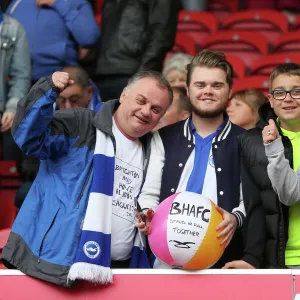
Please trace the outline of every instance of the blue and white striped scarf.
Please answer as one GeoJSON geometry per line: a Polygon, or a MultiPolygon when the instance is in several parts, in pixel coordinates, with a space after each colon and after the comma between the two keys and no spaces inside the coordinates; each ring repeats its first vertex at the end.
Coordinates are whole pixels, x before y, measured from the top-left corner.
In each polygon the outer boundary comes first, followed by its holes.
{"type": "MultiPolygon", "coordinates": [[[[81,279],[103,284],[112,282],[112,272],[110,268],[111,262],[111,231],[112,209],[112,203],[114,182],[115,152],[112,140],[110,136],[97,129],[96,142],[94,157],[93,179],[82,230],[79,246],[74,264],[71,267],[68,276],[68,280],[73,281],[77,279],[81,279]]],[[[143,236],[137,231],[134,242],[130,265],[130,268],[150,268],[143,242],[143,236]]]]}

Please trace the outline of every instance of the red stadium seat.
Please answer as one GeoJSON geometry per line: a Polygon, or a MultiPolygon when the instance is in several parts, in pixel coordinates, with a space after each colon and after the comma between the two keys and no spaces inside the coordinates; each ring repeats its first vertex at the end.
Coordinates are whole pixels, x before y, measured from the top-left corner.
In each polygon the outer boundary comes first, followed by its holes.
{"type": "Polygon", "coordinates": [[[14,204],[14,201],[17,189],[22,183],[22,182],[17,171],[16,165],[16,161],[0,161],[0,184],[1,188],[0,193],[0,230],[7,227],[11,227],[16,215],[16,208],[14,204]]]}
{"type": "Polygon", "coordinates": [[[263,34],[268,41],[272,41],[279,37],[282,34],[288,32],[289,28],[289,23],[285,16],[279,12],[274,10],[251,10],[245,11],[236,12],[230,15],[225,19],[223,21],[221,25],[222,29],[229,30],[253,31],[257,31],[263,34]]]}
{"type": "Polygon", "coordinates": [[[11,177],[18,177],[19,175],[17,171],[16,163],[17,162],[13,160],[7,161],[1,160],[0,163],[0,176],[11,177]]]}
{"type": "Polygon", "coordinates": [[[269,93],[269,76],[247,76],[247,77],[235,81],[233,88],[233,93],[243,90],[251,88],[259,90],[267,96],[269,93]]]}
{"type": "Polygon", "coordinates": [[[0,191],[0,229],[11,227],[13,223],[16,216],[16,212],[17,212],[16,208],[14,204],[14,200],[16,193],[16,189],[5,189],[0,191]]]}
{"type": "Polygon", "coordinates": [[[292,62],[295,63],[300,63],[300,54],[296,53],[280,53],[282,54],[278,54],[268,55],[254,62],[251,66],[250,71],[250,75],[262,75],[269,76],[274,69],[274,68],[280,64],[292,62]]]}
{"type": "Polygon", "coordinates": [[[7,228],[0,230],[0,252],[3,249],[8,239],[9,234],[11,230],[11,228],[7,228]]]}
{"type": "Polygon", "coordinates": [[[95,17],[97,24],[100,25],[102,20],[102,14],[96,14],[95,17]]]}
{"type": "Polygon", "coordinates": [[[100,25],[102,18],[102,13],[101,15],[103,4],[104,6],[104,0],[96,0],[95,3],[95,16],[97,24],[100,25]]]}
{"type": "Polygon", "coordinates": [[[193,38],[188,35],[184,33],[178,33],[176,36],[175,44],[172,50],[173,53],[179,52],[183,52],[189,54],[193,56],[195,56],[196,52],[196,42],[193,38]]]}
{"type": "Polygon", "coordinates": [[[239,0],[212,0],[208,1],[208,11],[209,11],[215,15],[217,19],[221,21],[225,18],[231,13],[238,10],[239,4],[239,0]]]}
{"type": "Polygon", "coordinates": [[[193,38],[198,43],[206,37],[217,32],[218,28],[218,22],[215,16],[210,13],[206,12],[198,11],[181,11],[179,15],[178,23],[177,27],[177,31],[185,33],[193,38]]]}
{"type": "Polygon", "coordinates": [[[300,28],[300,15],[298,15],[295,21],[292,25],[292,26],[291,30],[299,30],[300,28]]]}
{"type": "Polygon", "coordinates": [[[3,188],[9,187],[10,188],[15,188],[19,187],[22,183],[22,181],[19,176],[18,171],[17,173],[16,161],[5,161],[1,160],[0,163],[0,186],[3,188]]]}
{"type": "Polygon", "coordinates": [[[96,13],[100,13],[102,10],[102,8],[104,4],[104,0],[96,0],[95,3],[95,9],[96,13]]]}
{"type": "Polygon", "coordinates": [[[6,269],[6,268],[1,262],[1,258],[2,250],[4,247],[8,239],[10,231],[11,231],[11,228],[6,228],[1,230],[0,231],[0,269],[6,269]]]}
{"type": "Polygon", "coordinates": [[[259,33],[255,32],[228,31],[222,31],[224,32],[219,32],[212,36],[204,40],[200,47],[205,48],[209,48],[209,49],[222,51],[226,53],[235,55],[241,58],[245,63],[247,67],[255,60],[261,57],[268,54],[268,43],[264,37],[264,36],[259,33]]]}
{"type": "Polygon", "coordinates": [[[226,53],[226,57],[227,59],[231,64],[233,66],[235,78],[239,79],[244,77],[246,74],[246,68],[245,64],[243,60],[237,56],[229,54],[226,53]]]}
{"type": "Polygon", "coordinates": [[[298,32],[290,32],[279,37],[279,38],[272,42],[272,52],[275,53],[281,53],[292,52],[299,53],[300,49],[300,33],[298,32]]]}

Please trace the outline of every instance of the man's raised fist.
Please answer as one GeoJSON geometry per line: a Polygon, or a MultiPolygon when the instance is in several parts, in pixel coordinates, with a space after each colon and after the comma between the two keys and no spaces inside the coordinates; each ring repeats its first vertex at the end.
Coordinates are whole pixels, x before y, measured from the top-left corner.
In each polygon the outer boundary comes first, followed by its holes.
{"type": "Polygon", "coordinates": [[[61,92],[69,86],[75,83],[74,82],[74,81],[69,79],[69,74],[65,72],[55,72],[54,74],[53,72],[52,79],[53,83],[61,92]]]}

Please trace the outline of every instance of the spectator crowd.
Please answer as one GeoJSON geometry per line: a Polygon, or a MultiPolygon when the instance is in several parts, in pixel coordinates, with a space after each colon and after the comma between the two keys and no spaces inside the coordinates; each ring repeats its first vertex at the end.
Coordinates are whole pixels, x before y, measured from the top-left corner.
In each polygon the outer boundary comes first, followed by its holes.
{"type": "MultiPolygon", "coordinates": [[[[162,261],[154,260],[147,242],[152,217],[158,205],[173,194],[188,191],[204,195],[213,201],[223,218],[217,229],[221,245],[226,249],[223,256],[212,268],[238,269],[273,268],[300,268],[300,237],[298,231],[300,219],[300,65],[296,62],[284,62],[274,67],[269,75],[268,93],[254,88],[233,90],[237,71],[227,55],[217,49],[201,49],[194,55],[176,51],[177,25],[180,10],[205,10],[209,8],[209,1],[177,0],[135,0],[131,1],[103,0],[100,13],[95,1],[79,0],[8,0],[0,3],[0,68],[1,160],[15,160],[22,182],[15,196],[15,205],[18,211],[1,258],[6,268],[15,268],[31,276],[63,286],[69,286],[78,279],[101,283],[113,282],[111,268],[168,268],[162,261]],[[101,25],[94,16],[101,14],[101,25]]],[[[240,1],[240,6],[246,9],[280,9],[290,23],[294,22],[300,9],[298,1],[240,1]]]]}

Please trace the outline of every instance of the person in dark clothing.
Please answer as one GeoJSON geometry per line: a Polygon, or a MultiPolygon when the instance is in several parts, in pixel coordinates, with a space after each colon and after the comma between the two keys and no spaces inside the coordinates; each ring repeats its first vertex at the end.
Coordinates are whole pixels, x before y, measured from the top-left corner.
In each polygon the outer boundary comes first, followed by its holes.
{"type": "MultiPolygon", "coordinates": [[[[243,164],[242,178],[244,201],[247,216],[246,241],[245,253],[256,253],[248,263],[241,260],[228,263],[227,268],[250,268],[249,263],[254,267],[281,268],[300,266],[299,243],[299,205],[293,205],[289,207],[281,203],[278,195],[274,189],[268,175],[268,156],[272,148],[272,144],[264,145],[262,133],[267,124],[274,121],[281,137],[284,149],[284,154],[291,166],[297,168],[299,161],[299,142],[300,98],[300,65],[292,63],[287,63],[278,66],[272,73],[270,77],[270,89],[269,102],[260,107],[260,120],[255,128],[249,130],[242,134],[240,138],[243,164]]],[[[270,129],[269,134],[274,134],[270,129]]]]}
{"type": "Polygon", "coordinates": [[[164,59],[168,51],[172,49],[175,40],[177,20],[180,5],[180,1],[176,0],[139,0],[131,1],[123,0],[119,1],[115,0],[105,1],[102,11],[102,23],[100,43],[98,49],[96,68],[92,77],[98,88],[103,101],[110,99],[117,98],[127,84],[128,79],[137,71],[148,70],[161,71],[164,59]]]}
{"type": "Polygon", "coordinates": [[[12,0],[1,0],[0,7],[1,8],[4,13],[10,4],[12,0]]]}

